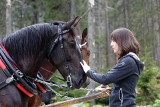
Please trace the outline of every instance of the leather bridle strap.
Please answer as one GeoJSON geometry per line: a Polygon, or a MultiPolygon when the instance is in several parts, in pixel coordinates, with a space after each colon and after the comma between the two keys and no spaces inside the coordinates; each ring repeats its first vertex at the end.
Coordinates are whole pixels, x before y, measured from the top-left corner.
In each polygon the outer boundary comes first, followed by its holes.
{"type": "MultiPolygon", "coordinates": [[[[70,30],[70,29],[62,31],[62,24],[58,24],[57,27],[57,33],[54,35],[57,35],[57,38],[56,39],[52,39],[51,41],[51,45],[49,51],[48,50],[48,55],[47,55],[49,59],[50,57],[50,56],[56,44],[62,39],[62,35],[69,32],[70,30]]],[[[62,44],[61,43],[61,45],[62,45],[62,44]]]]}
{"type": "Polygon", "coordinates": [[[66,61],[63,63],[66,63],[66,67],[68,74],[67,79],[66,77],[67,81],[66,79],[67,85],[67,87],[70,88],[72,87],[72,83],[71,74],[68,63],[67,64],[66,56],[63,43],[63,34],[68,32],[70,29],[69,29],[63,33],[62,28],[62,24],[58,24],[57,27],[57,38],[56,39],[51,41],[52,45],[51,46],[48,53],[48,58],[52,57],[51,56],[51,54],[55,46],[58,42],[60,42],[60,46],[63,51],[65,59],[64,57],[64,61],[66,61]]]}
{"type": "Polygon", "coordinates": [[[68,75],[66,79],[68,79],[66,81],[68,89],[70,89],[72,86],[72,82],[71,73],[69,67],[69,63],[68,65],[67,60],[64,47],[63,42],[63,38],[62,40],[63,36],[62,33],[63,35],[62,30],[62,24],[59,24],[58,29],[59,40],[61,45],[61,49],[63,50],[64,58],[65,63],[64,61],[65,64],[66,62],[66,69],[68,73],[68,75]]]}

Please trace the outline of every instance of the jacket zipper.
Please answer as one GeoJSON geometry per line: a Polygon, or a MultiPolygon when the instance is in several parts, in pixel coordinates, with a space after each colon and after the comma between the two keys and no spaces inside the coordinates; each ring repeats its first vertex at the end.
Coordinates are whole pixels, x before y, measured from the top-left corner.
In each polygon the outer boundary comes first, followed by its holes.
{"type": "Polygon", "coordinates": [[[119,100],[121,101],[121,105],[119,106],[122,106],[123,102],[123,93],[122,88],[120,88],[119,93],[119,100]]]}

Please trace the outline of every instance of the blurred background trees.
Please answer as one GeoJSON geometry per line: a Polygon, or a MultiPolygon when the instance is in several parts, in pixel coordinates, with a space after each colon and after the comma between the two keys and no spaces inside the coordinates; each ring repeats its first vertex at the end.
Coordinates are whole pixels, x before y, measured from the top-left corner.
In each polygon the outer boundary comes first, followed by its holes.
{"type": "MultiPolygon", "coordinates": [[[[119,27],[126,27],[133,31],[141,45],[141,51],[140,56],[143,60],[145,62],[146,68],[143,75],[147,75],[147,71],[149,73],[153,72],[151,78],[154,79],[159,76],[160,60],[160,0],[0,0],[0,34],[1,38],[8,34],[28,25],[44,22],[48,22],[52,20],[59,20],[66,21],[76,16],[83,16],[78,26],[79,28],[79,32],[88,26],[88,39],[91,52],[90,59],[90,66],[94,69],[98,71],[106,72],[106,70],[111,68],[116,63],[115,57],[110,47],[110,33],[115,29],[119,27]],[[94,5],[91,3],[94,2],[94,5]]],[[[156,91],[150,87],[157,84],[156,79],[154,82],[150,80],[145,80],[142,76],[140,82],[145,83],[146,81],[151,82],[147,87],[139,84],[138,88],[143,90],[138,90],[142,93],[141,91],[146,92],[145,89],[150,90],[149,92],[156,91]]],[[[92,88],[96,86],[96,85],[93,81],[89,87],[92,88]]],[[[160,96],[156,96],[156,100],[160,96]]],[[[145,78],[149,78],[147,76],[145,78]]]]}

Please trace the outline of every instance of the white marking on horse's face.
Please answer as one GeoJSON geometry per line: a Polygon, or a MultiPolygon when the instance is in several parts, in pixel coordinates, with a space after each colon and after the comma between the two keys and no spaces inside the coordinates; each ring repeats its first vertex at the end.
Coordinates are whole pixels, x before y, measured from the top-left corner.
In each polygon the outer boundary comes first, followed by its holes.
{"type": "Polygon", "coordinates": [[[81,48],[87,44],[87,42],[85,42],[85,43],[81,45],[80,43],[79,45],[80,49],[81,48]]]}

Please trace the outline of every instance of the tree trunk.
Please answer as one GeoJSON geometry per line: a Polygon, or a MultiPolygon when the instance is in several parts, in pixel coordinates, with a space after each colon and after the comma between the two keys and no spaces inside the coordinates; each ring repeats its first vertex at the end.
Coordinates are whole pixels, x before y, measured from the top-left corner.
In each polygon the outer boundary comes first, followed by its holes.
{"type": "Polygon", "coordinates": [[[128,15],[127,4],[127,0],[123,0],[123,4],[124,12],[124,24],[127,29],[129,27],[128,20],[128,15]]]}
{"type": "MultiPolygon", "coordinates": [[[[88,4],[88,8],[90,11],[88,13],[88,41],[90,49],[90,56],[89,60],[91,68],[95,70],[96,68],[97,63],[95,62],[97,62],[96,59],[96,53],[95,38],[95,31],[94,30],[95,22],[94,9],[92,8],[91,10],[91,5],[89,1],[88,4]]],[[[95,88],[95,82],[91,80],[90,84],[89,84],[88,88],[92,89],[95,88]]]]}
{"type": "Polygon", "coordinates": [[[71,12],[70,13],[70,17],[72,20],[75,16],[75,10],[76,12],[75,4],[75,0],[70,0],[70,8],[71,12]]]}
{"type": "Polygon", "coordinates": [[[96,39],[95,37],[96,41],[96,46],[98,51],[96,52],[97,54],[97,58],[98,58],[97,62],[98,62],[96,67],[97,67],[98,70],[102,70],[102,69],[106,68],[107,64],[107,43],[106,38],[107,32],[106,27],[107,29],[106,20],[106,11],[105,9],[107,8],[106,3],[107,2],[103,0],[99,0],[98,2],[97,0],[97,7],[96,11],[97,10],[95,14],[96,18],[96,23],[94,32],[95,31],[96,31],[95,33],[96,39]]]}
{"type": "Polygon", "coordinates": [[[152,48],[155,50],[155,54],[153,55],[155,55],[155,59],[157,63],[157,65],[160,65],[160,30],[159,25],[160,27],[160,20],[159,22],[160,16],[160,12],[159,14],[160,8],[160,1],[159,0],[154,2],[154,6],[156,7],[156,11],[157,15],[156,13],[154,17],[155,19],[153,23],[154,23],[154,28],[153,26],[155,34],[155,39],[154,40],[156,41],[152,42],[156,44],[153,46],[158,48],[152,48]]]}
{"type": "MultiPolygon", "coordinates": [[[[109,17],[108,8],[107,8],[106,13],[106,31],[105,29],[106,33],[106,39],[105,39],[107,43],[107,48],[106,46],[107,53],[107,57],[106,55],[107,61],[107,67],[111,68],[115,62],[114,61],[114,56],[112,55],[114,55],[110,45],[111,40],[110,31],[109,21],[109,17]]],[[[106,6],[107,7],[108,7],[108,5],[107,1],[105,2],[106,6]]]]}
{"type": "Polygon", "coordinates": [[[38,15],[38,22],[36,23],[40,23],[44,22],[44,14],[45,14],[44,1],[42,0],[37,0],[36,3],[37,1],[38,11],[37,9],[38,15]]]}
{"type": "Polygon", "coordinates": [[[12,30],[11,27],[12,29],[11,22],[11,0],[6,0],[6,35],[10,34],[12,31],[12,30]]]}

